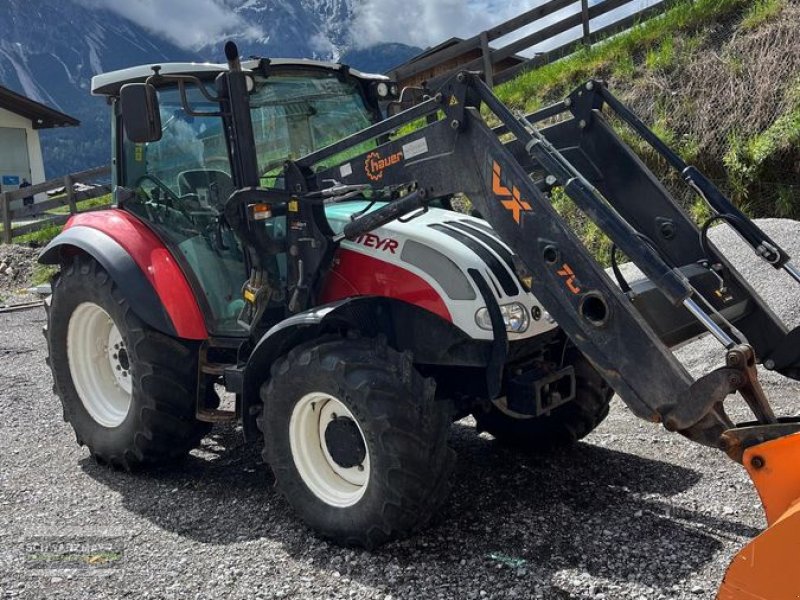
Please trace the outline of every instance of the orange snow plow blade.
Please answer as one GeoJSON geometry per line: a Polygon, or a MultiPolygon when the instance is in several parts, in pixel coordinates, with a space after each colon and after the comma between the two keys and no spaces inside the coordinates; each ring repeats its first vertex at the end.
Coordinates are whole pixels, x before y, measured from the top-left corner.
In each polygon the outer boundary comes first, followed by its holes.
{"type": "Polygon", "coordinates": [[[800,600],[800,433],[796,433],[757,445],[745,450],[743,463],[756,487],[766,513],[768,528],[740,551],[730,565],[718,594],[717,600],[800,600]]]}

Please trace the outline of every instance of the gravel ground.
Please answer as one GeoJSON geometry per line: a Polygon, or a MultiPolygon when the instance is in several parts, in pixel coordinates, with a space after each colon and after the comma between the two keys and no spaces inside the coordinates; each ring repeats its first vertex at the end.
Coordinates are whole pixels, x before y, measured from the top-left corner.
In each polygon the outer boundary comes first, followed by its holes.
{"type": "Polygon", "coordinates": [[[12,245],[0,245],[0,305],[11,304],[28,301],[35,298],[26,291],[33,274],[33,266],[40,249],[16,244],[12,245]]]}
{"type": "MultiPolygon", "coordinates": [[[[63,420],[43,356],[43,311],[39,310],[0,315],[0,349],[4,378],[0,417],[0,598],[392,598],[492,598],[599,599],[712,598],[732,555],[765,525],[757,496],[742,469],[717,452],[693,444],[654,425],[636,420],[616,398],[609,419],[583,443],[556,456],[520,457],[477,434],[467,420],[454,424],[451,441],[460,456],[453,492],[433,526],[412,539],[388,545],[372,553],[342,549],[312,537],[272,488],[273,479],[255,447],[244,446],[235,428],[219,428],[181,465],[140,476],[114,472],[93,463],[63,420]],[[93,565],[75,569],[46,560],[47,554],[68,544],[70,551],[94,555],[93,565]]],[[[782,317],[797,325],[798,309],[793,283],[765,285],[772,272],[754,263],[732,235],[717,230],[714,239],[747,259],[746,271],[782,317]]],[[[767,373],[763,385],[781,413],[800,413],[798,384],[783,382],[767,373]]],[[[704,339],[678,352],[691,370],[706,369],[719,363],[719,351],[704,339]]],[[[800,223],[768,220],[766,227],[795,254],[800,254],[800,223]]],[[[734,417],[745,414],[736,406],[734,417]]]]}

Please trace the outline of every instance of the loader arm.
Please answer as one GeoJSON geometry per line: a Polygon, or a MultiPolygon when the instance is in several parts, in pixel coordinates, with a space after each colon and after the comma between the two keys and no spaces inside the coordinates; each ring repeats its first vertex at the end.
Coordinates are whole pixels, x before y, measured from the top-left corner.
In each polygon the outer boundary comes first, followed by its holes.
{"type": "MultiPolygon", "coordinates": [[[[753,441],[751,428],[736,431],[722,404],[727,396],[739,391],[751,407],[760,426],[757,436],[759,442],[800,430],[794,419],[782,419],[779,425],[757,380],[755,364],[782,347],[792,335],[720,253],[716,250],[638,158],[615,135],[600,110],[610,97],[616,108],[622,106],[596,81],[576,90],[568,100],[529,118],[514,115],[475,74],[464,72],[450,80],[436,95],[411,109],[291,163],[287,168],[287,187],[301,200],[294,205],[298,215],[305,209],[303,200],[331,187],[332,180],[347,190],[365,186],[401,194],[395,201],[350,223],[339,237],[353,239],[393,219],[413,217],[430,199],[462,191],[518,256],[518,272],[553,317],[637,416],[666,426],[699,443],[725,450],[739,462],[744,448],[753,441]],[[649,279],[649,302],[661,302],[681,324],[682,338],[670,337],[645,302],[620,288],[596,262],[552,206],[545,190],[559,185],[575,203],[649,279]],[[720,367],[694,380],[667,346],[708,331],[721,343],[720,367]],[[427,126],[337,163],[335,157],[367,140],[382,139],[402,125],[422,117],[429,119],[427,126]],[[571,119],[541,131],[531,122],[565,112],[571,119]],[[500,120],[500,127],[490,128],[479,113],[482,104],[500,120]],[[512,134],[513,140],[502,141],[503,134],[512,134]]],[[[728,222],[746,224],[751,240],[769,240],[742,214],[728,222]]],[[[773,248],[782,257],[780,266],[791,265],[788,255],[770,240],[760,245],[773,248]]],[[[794,377],[797,372],[795,363],[782,365],[781,373],[794,377]]],[[[308,305],[313,286],[298,280],[296,288],[308,291],[308,305]]]]}

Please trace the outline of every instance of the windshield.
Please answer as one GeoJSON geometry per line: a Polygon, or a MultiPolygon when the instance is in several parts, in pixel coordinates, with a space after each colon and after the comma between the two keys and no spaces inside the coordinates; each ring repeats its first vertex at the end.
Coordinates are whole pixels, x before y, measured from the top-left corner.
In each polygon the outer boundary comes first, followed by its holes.
{"type": "MultiPolygon", "coordinates": [[[[309,71],[296,74],[272,75],[268,78],[257,78],[256,86],[250,100],[258,163],[263,185],[273,187],[285,160],[298,158],[335,142],[371,125],[374,121],[374,115],[366,105],[357,83],[340,80],[335,73],[309,71]]],[[[363,152],[366,148],[362,145],[351,151],[353,155],[363,152]]]]}

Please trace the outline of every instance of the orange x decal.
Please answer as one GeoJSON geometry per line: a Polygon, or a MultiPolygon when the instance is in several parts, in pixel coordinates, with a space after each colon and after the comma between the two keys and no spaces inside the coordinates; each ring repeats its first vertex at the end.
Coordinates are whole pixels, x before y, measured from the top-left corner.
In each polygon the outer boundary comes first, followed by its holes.
{"type": "Polygon", "coordinates": [[[528,202],[520,198],[520,191],[513,185],[511,191],[501,183],[501,168],[497,162],[493,160],[493,167],[492,190],[495,195],[501,198],[508,198],[501,200],[501,203],[506,209],[512,212],[512,216],[517,224],[519,225],[522,211],[530,211],[531,207],[528,202]]]}

